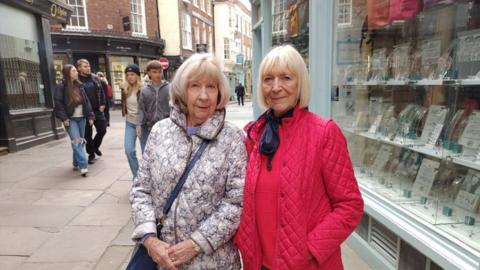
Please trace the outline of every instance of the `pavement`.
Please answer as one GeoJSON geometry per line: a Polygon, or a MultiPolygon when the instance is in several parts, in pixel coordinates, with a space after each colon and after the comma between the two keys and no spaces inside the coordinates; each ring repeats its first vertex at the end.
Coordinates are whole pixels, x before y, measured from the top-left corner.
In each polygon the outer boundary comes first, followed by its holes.
{"type": "MultiPolygon", "coordinates": [[[[0,270],[92,270],[106,270],[125,269],[134,245],[130,238],[133,228],[130,215],[129,192],[132,178],[123,149],[124,122],[118,110],[111,112],[112,120],[101,148],[103,155],[90,167],[88,177],[84,178],[77,172],[72,170],[72,153],[69,140],[65,138],[19,152],[0,157],[0,270]]],[[[241,127],[252,120],[252,105],[248,101],[243,108],[233,104],[229,105],[227,116],[228,120],[241,127]]],[[[345,269],[370,269],[347,245],[343,246],[345,269]]]]}

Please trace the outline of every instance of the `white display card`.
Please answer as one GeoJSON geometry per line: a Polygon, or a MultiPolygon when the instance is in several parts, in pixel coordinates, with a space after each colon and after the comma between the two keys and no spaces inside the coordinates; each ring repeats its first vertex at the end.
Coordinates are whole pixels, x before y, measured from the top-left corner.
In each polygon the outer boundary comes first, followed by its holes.
{"type": "Polygon", "coordinates": [[[457,196],[455,202],[455,204],[469,211],[476,212],[479,206],[480,202],[480,172],[470,169],[467,174],[463,182],[462,187],[457,196]]]}
{"type": "Polygon", "coordinates": [[[383,169],[389,160],[391,155],[392,155],[392,147],[388,145],[382,145],[378,152],[374,161],[374,162],[371,167],[372,169],[373,170],[378,172],[383,171],[383,169]]]}
{"type": "Polygon", "coordinates": [[[426,144],[435,144],[439,137],[449,109],[444,106],[432,105],[429,109],[428,114],[421,137],[421,141],[426,144]]]}
{"type": "Polygon", "coordinates": [[[423,160],[413,185],[413,190],[414,194],[420,196],[427,197],[430,192],[432,185],[434,181],[439,168],[440,164],[439,162],[424,158],[423,160]]]}
{"type": "Polygon", "coordinates": [[[459,140],[459,143],[465,147],[468,148],[472,149],[476,149],[480,148],[480,111],[476,110],[477,111],[473,111],[471,115],[469,116],[467,124],[459,140]]]}

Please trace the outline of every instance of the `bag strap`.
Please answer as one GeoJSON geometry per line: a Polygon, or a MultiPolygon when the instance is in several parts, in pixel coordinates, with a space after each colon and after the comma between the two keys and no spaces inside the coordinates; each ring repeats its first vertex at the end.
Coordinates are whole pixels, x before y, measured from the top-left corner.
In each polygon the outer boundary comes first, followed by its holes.
{"type": "Polygon", "coordinates": [[[162,219],[164,219],[169,212],[175,200],[179,194],[185,182],[188,177],[190,171],[192,170],[196,163],[200,158],[202,154],[208,145],[210,141],[208,140],[203,140],[201,145],[194,155],[192,159],[188,164],[182,175],[176,185],[169,197],[163,209],[163,215],[162,219]]]}

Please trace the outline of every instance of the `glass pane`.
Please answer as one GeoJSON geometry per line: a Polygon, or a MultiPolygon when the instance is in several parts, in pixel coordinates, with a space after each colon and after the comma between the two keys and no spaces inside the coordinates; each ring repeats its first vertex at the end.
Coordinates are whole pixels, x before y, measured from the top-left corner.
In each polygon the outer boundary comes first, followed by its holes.
{"type": "Polygon", "coordinates": [[[38,42],[18,38],[0,34],[0,61],[6,85],[6,91],[11,110],[45,107],[45,102],[44,87],[41,76],[39,55],[38,48],[38,42]]]}
{"type": "MultiPolygon", "coordinates": [[[[431,1],[405,0],[399,1],[377,0],[358,1],[336,0],[335,12],[338,24],[335,29],[333,79],[335,88],[332,92],[332,116],[342,128],[347,139],[357,178],[362,187],[397,204],[405,211],[434,227],[440,228],[458,240],[480,251],[480,212],[480,90],[480,1],[431,1]]],[[[409,264],[407,255],[404,263],[409,264]]]]}

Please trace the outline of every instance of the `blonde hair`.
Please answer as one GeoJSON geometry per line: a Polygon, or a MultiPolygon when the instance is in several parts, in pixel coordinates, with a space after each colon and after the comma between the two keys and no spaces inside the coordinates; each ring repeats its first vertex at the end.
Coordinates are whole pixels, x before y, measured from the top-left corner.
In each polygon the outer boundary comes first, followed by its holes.
{"type": "Polygon", "coordinates": [[[216,110],[221,110],[225,108],[229,100],[229,84],[223,72],[221,65],[214,55],[209,53],[199,53],[191,56],[179,67],[170,85],[170,106],[179,106],[183,112],[187,113],[187,89],[190,82],[205,78],[211,78],[216,82],[219,93],[216,110]]]}
{"type": "Polygon", "coordinates": [[[137,79],[136,84],[132,86],[133,85],[130,85],[126,79],[126,73],[125,76],[125,80],[123,84],[123,89],[124,93],[127,97],[131,95],[134,91],[134,90],[139,91],[141,90],[143,83],[142,85],[142,81],[139,75],[135,73],[134,73],[137,79]]]}
{"type": "Polygon", "coordinates": [[[265,109],[269,108],[267,103],[263,94],[263,87],[262,83],[265,76],[275,70],[286,70],[296,77],[298,82],[298,105],[303,108],[308,106],[310,99],[310,87],[308,70],[302,57],[296,49],[290,45],[284,45],[273,48],[263,59],[260,65],[257,86],[257,96],[259,105],[265,109]]]}

